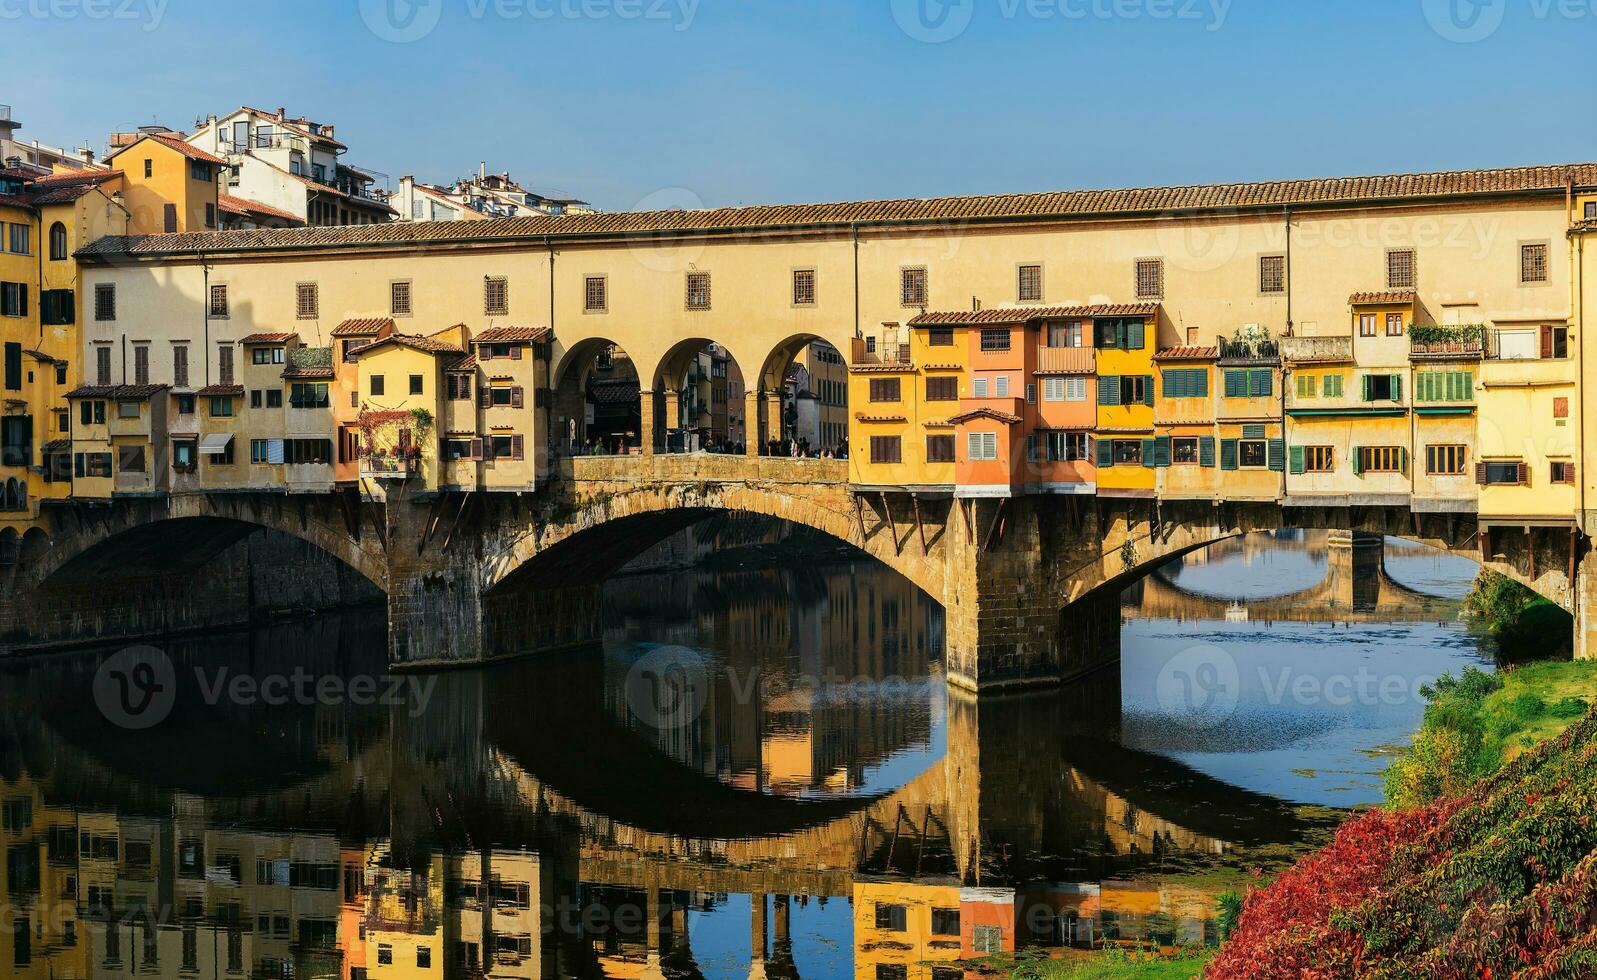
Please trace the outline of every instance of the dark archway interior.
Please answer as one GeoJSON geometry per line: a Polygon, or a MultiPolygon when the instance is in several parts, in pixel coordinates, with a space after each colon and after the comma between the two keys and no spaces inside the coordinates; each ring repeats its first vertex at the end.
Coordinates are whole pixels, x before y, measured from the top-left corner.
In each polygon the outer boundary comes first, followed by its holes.
{"type": "Polygon", "coordinates": [[[635,363],[624,349],[605,339],[582,341],[568,352],[566,365],[555,382],[553,428],[550,445],[557,455],[610,454],[626,453],[641,445],[642,421],[641,385],[635,363]]]}

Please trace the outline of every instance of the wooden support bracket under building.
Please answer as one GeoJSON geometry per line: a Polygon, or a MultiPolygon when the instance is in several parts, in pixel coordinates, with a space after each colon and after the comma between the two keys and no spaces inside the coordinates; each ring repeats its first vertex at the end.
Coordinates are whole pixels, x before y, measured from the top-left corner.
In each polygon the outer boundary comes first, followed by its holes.
{"type": "Polygon", "coordinates": [[[918,495],[912,495],[913,507],[916,525],[923,555],[927,552],[927,542],[918,495]]]}
{"type": "Polygon", "coordinates": [[[337,494],[341,511],[347,531],[352,539],[358,543],[361,536],[361,527],[358,509],[359,505],[358,494],[350,489],[345,489],[337,494]]]}
{"type": "Polygon", "coordinates": [[[974,529],[972,517],[967,505],[969,503],[968,499],[962,498],[956,498],[955,504],[959,509],[963,518],[965,528],[967,533],[967,542],[974,541],[974,529]]]}
{"type": "Polygon", "coordinates": [[[901,555],[902,547],[891,512],[889,500],[885,491],[880,494],[884,513],[884,517],[889,529],[896,555],[901,555]]]}
{"type": "Polygon", "coordinates": [[[1533,585],[1537,578],[1534,546],[1534,534],[1532,528],[1527,525],[1524,529],[1527,545],[1529,572],[1529,580],[1533,585]]]}
{"type": "Polygon", "coordinates": [[[447,500],[447,494],[440,491],[429,510],[429,514],[422,537],[418,544],[417,553],[418,557],[424,553],[427,545],[435,535],[442,516],[443,509],[447,500]]]}
{"type": "Polygon", "coordinates": [[[379,542],[384,552],[388,552],[388,541],[387,530],[379,513],[375,502],[368,502],[366,506],[371,523],[378,536],[379,542]]]}
{"type": "Polygon", "coordinates": [[[1575,584],[1576,580],[1576,558],[1578,531],[1575,527],[1571,527],[1568,540],[1568,568],[1567,579],[1571,602],[1576,600],[1575,584]]]}
{"type": "Polygon", "coordinates": [[[454,518],[441,546],[441,550],[447,553],[450,549],[467,509],[475,495],[471,492],[464,492],[462,496],[461,503],[455,514],[454,518]]]}
{"type": "Polygon", "coordinates": [[[986,553],[994,543],[995,533],[1001,542],[1002,536],[1002,524],[1004,520],[1008,498],[1002,498],[996,511],[980,550],[982,553],[986,553]]]}
{"type": "Polygon", "coordinates": [[[862,502],[860,494],[853,494],[854,508],[861,545],[862,549],[868,537],[863,518],[862,502]]]}

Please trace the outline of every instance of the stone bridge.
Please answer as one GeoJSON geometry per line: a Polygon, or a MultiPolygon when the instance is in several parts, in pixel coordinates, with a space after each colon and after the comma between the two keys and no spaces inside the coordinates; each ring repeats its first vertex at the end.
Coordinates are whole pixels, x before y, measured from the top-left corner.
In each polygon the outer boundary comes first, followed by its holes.
{"type": "MultiPolygon", "coordinates": [[[[1236,535],[1288,527],[1362,532],[1406,538],[1484,562],[1575,613],[1583,562],[1572,536],[1482,526],[1469,514],[1413,512],[1401,507],[1283,507],[1275,502],[1188,501],[1062,496],[978,499],[854,491],[842,461],[700,454],[564,458],[538,494],[389,492],[386,505],[358,495],[198,494],[51,508],[47,529],[0,546],[9,587],[0,619],[9,648],[22,648],[66,640],[116,639],[224,621],[207,593],[222,592],[207,565],[262,528],[305,549],[265,584],[254,576],[227,595],[297,609],[386,594],[392,664],[409,668],[449,666],[588,643],[597,639],[599,586],[612,573],[653,544],[709,514],[731,511],[768,515],[816,529],[886,563],[946,607],[950,682],[978,689],[1071,678],[1113,661],[1118,652],[1119,592],[1165,562],[1236,535]],[[135,613],[102,611],[110,600],[134,603],[135,613]]],[[[1576,651],[1585,653],[1587,630],[1577,627],[1576,651]]]]}

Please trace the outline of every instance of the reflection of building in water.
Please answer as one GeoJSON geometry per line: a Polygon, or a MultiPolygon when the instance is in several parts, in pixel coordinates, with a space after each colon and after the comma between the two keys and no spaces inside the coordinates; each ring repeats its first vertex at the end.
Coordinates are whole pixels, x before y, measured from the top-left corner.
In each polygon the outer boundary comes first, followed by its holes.
{"type": "Polygon", "coordinates": [[[25,776],[12,783],[0,782],[0,851],[4,856],[0,891],[11,908],[0,924],[0,962],[10,966],[9,976],[21,978],[88,978],[88,945],[78,910],[79,889],[81,885],[77,820],[73,812],[48,806],[37,786],[25,776]]]}
{"type": "MultiPolygon", "coordinates": [[[[930,599],[901,577],[857,575],[852,565],[811,572],[798,571],[636,576],[607,585],[607,603],[624,594],[627,608],[638,609],[633,600],[674,609],[693,609],[694,622],[682,630],[684,637],[710,638],[709,649],[685,655],[690,662],[702,655],[707,686],[696,692],[680,653],[624,646],[618,635],[609,647],[624,651],[607,659],[607,699],[613,719],[638,730],[655,746],[680,763],[738,788],[787,794],[850,792],[860,787],[867,769],[909,748],[926,748],[931,738],[930,710],[903,710],[905,685],[925,685],[935,678],[943,643],[941,612],[930,599]],[[674,589],[689,593],[661,602],[659,595],[674,589]]],[[[662,633],[651,608],[649,635],[662,633]]]]}

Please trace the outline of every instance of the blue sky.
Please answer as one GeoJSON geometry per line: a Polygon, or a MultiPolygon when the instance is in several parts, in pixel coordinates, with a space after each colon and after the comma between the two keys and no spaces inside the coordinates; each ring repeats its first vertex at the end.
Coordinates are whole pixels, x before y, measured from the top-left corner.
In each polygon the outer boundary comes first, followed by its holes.
{"type": "Polygon", "coordinates": [[[274,107],[336,123],[351,163],[442,182],[487,163],[533,186],[586,198],[607,209],[935,195],[1280,178],[1573,161],[1596,159],[1597,110],[1584,89],[1597,36],[1596,0],[1364,0],[631,0],[283,0],[0,0],[6,82],[0,94],[24,125],[22,137],[104,146],[107,132],[157,120],[179,128],[241,104],[274,107]]]}

